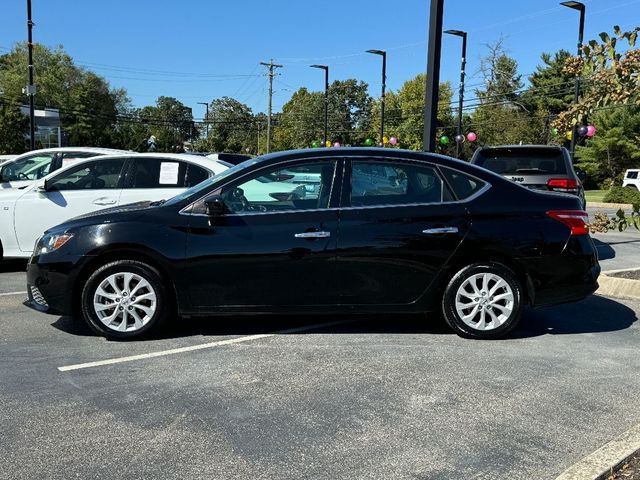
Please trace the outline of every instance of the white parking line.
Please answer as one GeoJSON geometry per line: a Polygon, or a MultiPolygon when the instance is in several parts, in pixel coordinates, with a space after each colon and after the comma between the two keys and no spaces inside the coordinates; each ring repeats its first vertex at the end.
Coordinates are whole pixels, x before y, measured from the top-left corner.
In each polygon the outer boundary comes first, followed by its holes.
{"type": "Polygon", "coordinates": [[[0,296],[4,296],[19,295],[25,295],[28,293],[25,291],[19,291],[17,292],[12,292],[0,293],[0,296]]]}
{"type": "Polygon", "coordinates": [[[194,351],[220,346],[246,342],[271,337],[278,335],[295,333],[348,323],[356,322],[358,319],[350,319],[323,323],[277,331],[265,334],[259,334],[212,342],[149,353],[104,360],[72,365],[58,367],[59,371],[63,372],[82,369],[128,362],[194,351]]]}

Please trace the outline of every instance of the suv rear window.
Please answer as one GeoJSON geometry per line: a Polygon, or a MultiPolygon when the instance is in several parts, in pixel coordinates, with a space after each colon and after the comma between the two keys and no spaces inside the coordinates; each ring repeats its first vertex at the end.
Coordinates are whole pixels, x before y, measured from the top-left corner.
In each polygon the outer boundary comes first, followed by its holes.
{"type": "Polygon", "coordinates": [[[628,171],[626,177],[628,179],[637,179],[638,177],[638,171],[628,171]]]}
{"type": "Polygon", "coordinates": [[[502,148],[500,149],[488,149],[480,151],[473,163],[494,172],[502,175],[525,174],[566,174],[567,172],[565,161],[562,151],[553,149],[517,148],[502,148]]]}

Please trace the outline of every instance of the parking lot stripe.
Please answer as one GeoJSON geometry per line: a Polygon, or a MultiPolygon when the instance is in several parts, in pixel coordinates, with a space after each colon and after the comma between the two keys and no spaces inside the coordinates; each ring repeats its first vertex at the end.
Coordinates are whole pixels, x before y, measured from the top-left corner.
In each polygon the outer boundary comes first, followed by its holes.
{"type": "Polygon", "coordinates": [[[0,296],[4,296],[19,295],[25,295],[28,293],[25,291],[19,291],[17,292],[12,292],[0,293],[0,296]]]}
{"type": "Polygon", "coordinates": [[[97,361],[79,364],[58,367],[59,371],[64,372],[95,367],[104,366],[133,361],[172,355],[221,346],[257,340],[283,334],[289,334],[318,329],[326,327],[355,322],[356,319],[343,320],[281,330],[265,334],[257,334],[224,340],[160,351],[111,359],[97,361]]]}

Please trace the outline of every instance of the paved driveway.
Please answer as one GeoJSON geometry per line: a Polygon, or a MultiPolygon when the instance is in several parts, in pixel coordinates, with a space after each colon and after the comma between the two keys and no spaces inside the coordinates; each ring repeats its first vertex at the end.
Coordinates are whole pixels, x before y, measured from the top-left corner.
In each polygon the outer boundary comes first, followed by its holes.
{"type": "MultiPolygon", "coordinates": [[[[527,313],[511,339],[489,342],[462,340],[437,322],[419,316],[315,317],[229,317],[185,322],[163,339],[143,342],[110,342],[92,335],[81,322],[34,313],[21,305],[22,295],[0,295],[0,479],[48,478],[367,479],[548,479],[640,421],[639,304],[595,296],[580,303],[527,313]],[[84,363],[108,359],[119,363],[85,368],[84,363]],[[122,357],[141,354],[141,358],[121,363],[122,357]],[[63,366],[77,366],[77,370],[59,371],[63,366]],[[204,345],[200,350],[174,350],[204,345]],[[317,329],[314,324],[337,322],[317,329]]],[[[22,272],[0,272],[1,291],[14,291],[22,272]]]]}

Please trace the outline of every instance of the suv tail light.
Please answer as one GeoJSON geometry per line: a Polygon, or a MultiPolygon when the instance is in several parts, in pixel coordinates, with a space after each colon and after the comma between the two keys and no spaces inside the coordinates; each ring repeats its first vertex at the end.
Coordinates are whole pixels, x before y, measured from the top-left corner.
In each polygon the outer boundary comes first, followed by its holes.
{"type": "Polygon", "coordinates": [[[547,185],[550,190],[564,192],[576,193],[578,188],[578,181],[574,179],[548,179],[547,185]]]}
{"type": "Polygon", "coordinates": [[[562,223],[569,227],[572,235],[584,235],[589,233],[588,220],[588,216],[587,212],[579,210],[558,210],[556,211],[550,211],[546,212],[549,217],[562,223]]]}

